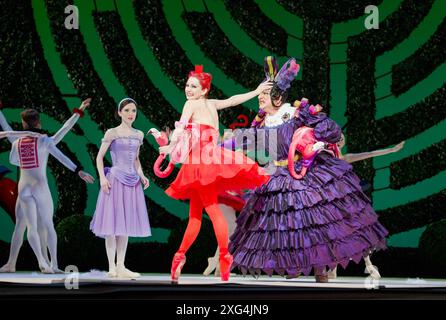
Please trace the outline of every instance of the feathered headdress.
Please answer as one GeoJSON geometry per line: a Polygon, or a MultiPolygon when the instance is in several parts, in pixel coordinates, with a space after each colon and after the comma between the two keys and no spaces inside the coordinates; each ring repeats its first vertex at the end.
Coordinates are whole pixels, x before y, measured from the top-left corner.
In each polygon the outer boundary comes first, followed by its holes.
{"type": "Polygon", "coordinates": [[[298,73],[300,69],[300,65],[298,64],[294,58],[290,58],[282,67],[275,77],[274,81],[277,85],[281,91],[286,91],[290,88],[292,80],[293,81],[294,80],[298,73]]]}
{"type": "Polygon", "coordinates": [[[265,81],[274,81],[275,78],[277,74],[278,68],[277,62],[275,57],[273,56],[268,56],[264,58],[264,67],[265,77],[266,77],[265,81]]]}
{"type": "Polygon", "coordinates": [[[281,91],[287,91],[291,85],[291,83],[297,75],[300,69],[299,65],[294,58],[290,58],[282,67],[279,72],[278,69],[277,59],[273,56],[268,56],[264,58],[264,65],[265,81],[270,81],[276,83],[278,87],[281,91]]]}

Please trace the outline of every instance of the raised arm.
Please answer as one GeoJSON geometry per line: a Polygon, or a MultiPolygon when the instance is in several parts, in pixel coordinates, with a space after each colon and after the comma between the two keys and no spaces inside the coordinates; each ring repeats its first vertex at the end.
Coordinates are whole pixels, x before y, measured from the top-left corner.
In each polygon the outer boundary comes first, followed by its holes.
{"type": "Polygon", "coordinates": [[[351,154],[351,153],[343,155],[342,159],[350,163],[363,160],[374,157],[379,156],[385,155],[391,153],[397,152],[402,149],[404,145],[404,141],[393,147],[384,149],[361,153],[351,154]]]}
{"type": "MultiPolygon", "coordinates": [[[[2,129],[2,130],[10,132],[13,131],[13,130],[8,123],[3,113],[0,108],[0,125],[2,129]]],[[[15,137],[7,135],[5,136],[8,138],[9,142],[13,143],[18,137],[15,137]]]]}
{"type": "Polygon", "coordinates": [[[87,98],[89,99],[84,100],[79,108],[80,109],[74,109],[74,113],[73,114],[56,133],[56,134],[52,136],[53,140],[55,144],[58,144],[63,138],[72,128],[80,117],[83,116],[83,113],[86,107],[90,104],[91,98],[87,98]]]}
{"type": "Polygon", "coordinates": [[[213,99],[209,101],[214,104],[217,110],[219,110],[230,107],[239,105],[257,96],[263,91],[268,89],[272,87],[272,83],[268,82],[264,82],[259,85],[255,90],[242,94],[234,95],[227,99],[221,100],[219,100],[213,99]]]}

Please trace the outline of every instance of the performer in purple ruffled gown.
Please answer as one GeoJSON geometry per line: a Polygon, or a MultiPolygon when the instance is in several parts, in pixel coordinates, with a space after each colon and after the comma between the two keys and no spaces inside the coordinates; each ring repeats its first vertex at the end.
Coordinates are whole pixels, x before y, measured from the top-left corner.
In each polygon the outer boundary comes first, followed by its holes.
{"type": "Polygon", "coordinates": [[[256,137],[257,142],[263,137],[267,150],[269,137],[273,132],[277,134],[277,158],[265,167],[272,173],[269,181],[251,193],[237,221],[237,227],[231,239],[229,248],[234,258],[233,266],[245,274],[260,275],[263,271],[270,276],[274,273],[291,278],[303,274],[307,275],[313,270],[317,282],[328,282],[326,268],[334,269],[338,264],[345,268],[350,260],[357,262],[376,250],[385,248],[387,231],[378,221],[370,201],[361,189],[359,179],[352,169],[350,164],[336,157],[333,152],[326,152],[322,149],[332,149],[341,136],[341,128],[323,113],[318,106],[309,106],[304,99],[296,108],[285,102],[290,83],[297,74],[299,68],[293,58],[277,73],[274,61],[269,56],[265,61],[269,80],[275,82],[271,92],[262,92],[259,98],[260,105],[267,114],[257,128],[246,129],[242,134],[246,136],[247,132],[256,137]],[[288,166],[290,146],[295,131],[302,127],[311,127],[317,141],[312,147],[316,155],[309,161],[300,159],[294,162],[294,169],[292,174],[288,166]],[[306,172],[298,178],[293,177],[294,172],[306,172]]]}

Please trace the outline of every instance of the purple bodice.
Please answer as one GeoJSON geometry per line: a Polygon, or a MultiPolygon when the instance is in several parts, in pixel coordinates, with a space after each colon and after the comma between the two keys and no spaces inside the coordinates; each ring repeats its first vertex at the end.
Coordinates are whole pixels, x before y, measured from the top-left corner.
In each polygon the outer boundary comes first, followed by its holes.
{"type": "Polygon", "coordinates": [[[270,130],[276,130],[277,134],[277,159],[286,159],[288,156],[289,149],[294,132],[299,128],[303,126],[313,127],[316,139],[320,141],[331,143],[335,143],[339,141],[341,136],[341,129],[335,122],[324,115],[319,117],[319,121],[315,121],[306,122],[307,119],[299,118],[293,118],[279,126],[272,128],[265,128],[265,134],[266,142],[269,141],[270,130]]]}
{"type": "Polygon", "coordinates": [[[135,167],[135,161],[137,157],[138,153],[138,149],[141,143],[140,138],[136,137],[123,137],[117,138],[113,140],[110,146],[110,150],[113,166],[108,171],[114,176],[121,182],[126,185],[133,186],[137,184],[140,180],[135,167]]]}
{"type": "Polygon", "coordinates": [[[312,115],[309,111],[308,106],[300,110],[298,117],[291,118],[286,122],[274,127],[252,128],[236,130],[234,139],[236,148],[245,148],[249,149],[255,145],[258,149],[270,150],[273,153],[277,147],[277,154],[271,154],[271,159],[278,160],[287,159],[290,146],[294,132],[302,126],[306,126],[314,128],[314,133],[317,140],[329,143],[335,143],[339,141],[341,136],[341,128],[332,120],[323,113],[312,115]],[[276,140],[276,146],[269,148],[269,143],[271,143],[276,140]],[[249,143],[243,143],[241,136],[245,136],[249,143]],[[277,140],[273,139],[272,135],[277,135],[277,140]]]}

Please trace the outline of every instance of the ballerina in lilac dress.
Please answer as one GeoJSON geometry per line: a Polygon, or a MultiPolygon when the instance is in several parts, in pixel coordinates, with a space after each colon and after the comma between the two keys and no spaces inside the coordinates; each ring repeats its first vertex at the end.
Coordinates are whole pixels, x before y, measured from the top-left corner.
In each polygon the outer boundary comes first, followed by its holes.
{"type": "Polygon", "coordinates": [[[128,237],[144,237],[151,236],[151,231],[141,182],[146,190],[149,185],[149,180],[144,176],[139,159],[139,149],[144,137],[142,132],[131,127],[136,117],[136,103],[133,99],[127,98],[119,102],[118,113],[122,120],[121,125],[106,132],[96,159],[100,180],[101,188],[97,202],[95,213],[90,227],[94,234],[106,239],[106,248],[109,265],[108,277],[134,278],[140,275],[125,268],[124,263],[128,241],[128,237]],[[112,159],[113,167],[104,169],[103,158],[109,146],[112,159]]]}
{"type": "MultiPolygon", "coordinates": [[[[277,157],[266,168],[271,174],[270,180],[250,194],[237,220],[237,227],[231,239],[229,248],[234,260],[233,265],[244,274],[249,273],[258,275],[264,272],[270,276],[274,273],[292,278],[302,273],[306,275],[313,271],[317,282],[328,282],[326,267],[332,269],[338,264],[344,267],[352,260],[358,262],[375,250],[385,248],[387,230],[380,224],[368,198],[362,191],[359,181],[350,164],[338,158],[335,153],[322,151],[328,149],[336,150],[334,146],[341,136],[340,127],[325,115],[318,106],[311,106],[304,101],[293,106],[285,102],[287,91],[299,68],[293,58],[278,72],[272,72],[269,79],[275,83],[270,92],[262,92],[258,99],[266,115],[258,126],[239,132],[245,136],[255,136],[258,144],[264,138],[264,148],[269,149],[269,137],[273,134],[277,135],[277,157]],[[297,161],[295,157],[295,131],[301,128],[306,130],[315,138],[309,149],[300,148],[297,161]],[[315,155],[310,159],[303,157],[308,152],[315,155]]],[[[273,69],[270,58],[264,61],[270,65],[269,70],[273,69]]],[[[241,141],[235,133],[234,141],[241,141]]]]}

